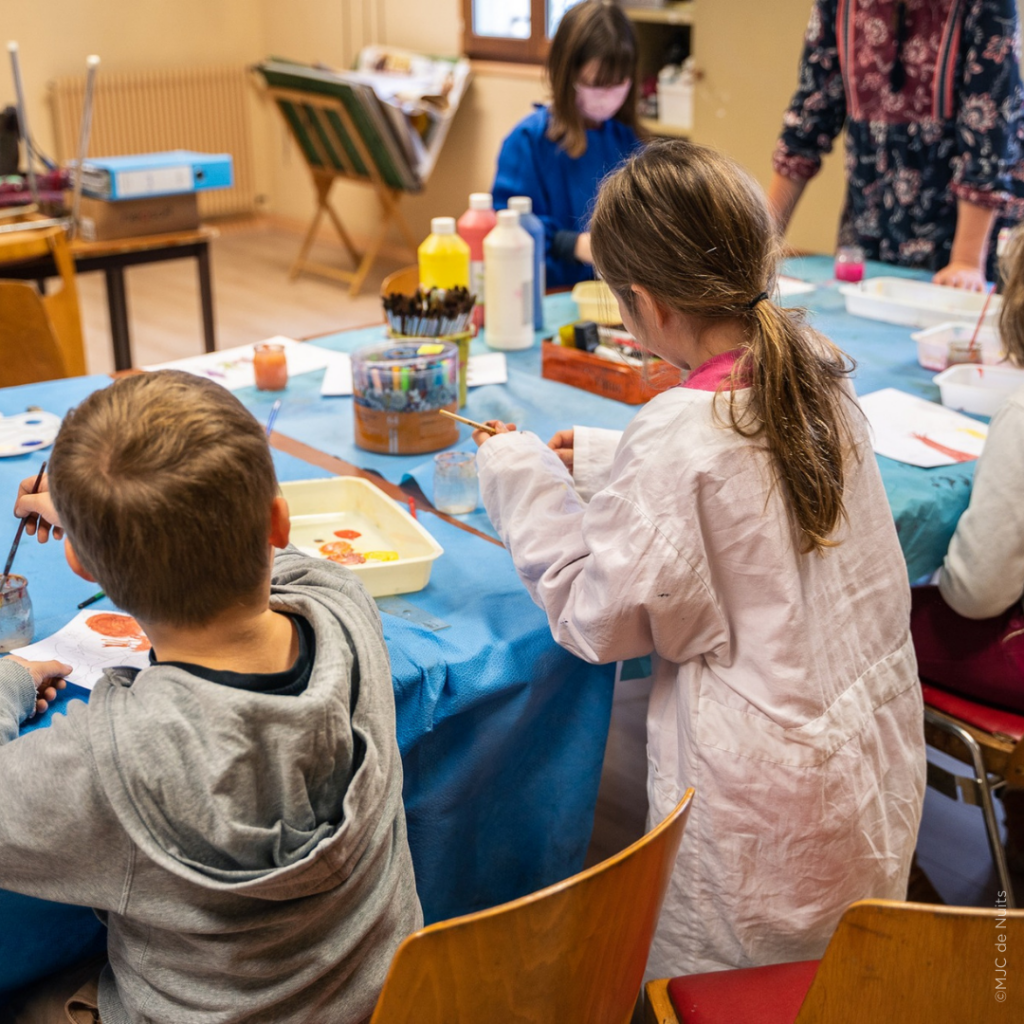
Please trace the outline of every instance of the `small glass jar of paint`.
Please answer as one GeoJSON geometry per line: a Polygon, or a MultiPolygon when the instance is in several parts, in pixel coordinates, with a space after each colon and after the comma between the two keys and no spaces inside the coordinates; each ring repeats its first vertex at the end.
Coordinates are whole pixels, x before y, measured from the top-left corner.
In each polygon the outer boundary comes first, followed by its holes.
{"type": "Polygon", "coordinates": [[[284,389],[288,382],[288,369],[284,345],[273,343],[262,343],[255,346],[253,361],[256,386],[258,390],[267,391],[279,391],[284,389]]]}
{"type": "Polygon", "coordinates": [[[32,642],[34,631],[34,616],[26,578],[12,573],[7,579],[0,594],[0,652],[8,652],[27,645],[32,642]]]}
{"type": "Polygon", "coordinates": [[[863,249],[856,245],[847,245],[838,247],[835,257],[834,275],[837,280],[845,282],[855,283],[863,280],[865,271],[865,254],[863,249]]]}
{"type": "Polygon", "coordinates": [[[473,512],[479,504],[478,478],[475,452],[450,451],[437,454],[434,458],[433,503],[438,511],[455,515],[473,512]]]}

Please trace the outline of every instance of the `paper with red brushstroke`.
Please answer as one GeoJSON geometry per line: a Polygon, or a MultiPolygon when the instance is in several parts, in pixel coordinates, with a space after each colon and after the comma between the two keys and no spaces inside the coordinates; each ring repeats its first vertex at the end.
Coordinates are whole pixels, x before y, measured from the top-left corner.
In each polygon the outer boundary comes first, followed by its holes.
{"type": "Polygon", "coordinates": [[[869,422],[873,449],[877,454],[908,464],[925,468],[951,465],[977,459],[983,449],[988,430],[987,425],[943,406],[892,388],[888,388],[860,397],[859,401],[869,422]]]}
{"type": "Polygon", "coordinates": [[[42,661],[57,659],[73,666],[68,681],[90,690],[101,677],[104,669],[120,666],[142,669],[149,665],[150,642],[134,618],[123,613],[88,610],[79,613],[64,627],[48,637],[11,652],[29,660],[42,661]]]}

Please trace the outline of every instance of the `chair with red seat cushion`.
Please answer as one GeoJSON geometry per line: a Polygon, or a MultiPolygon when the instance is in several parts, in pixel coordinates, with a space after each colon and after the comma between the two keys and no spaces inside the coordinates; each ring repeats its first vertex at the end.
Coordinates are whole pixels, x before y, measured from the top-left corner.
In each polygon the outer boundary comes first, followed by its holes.
{"type": "Polygon", "coordinates": [[[1014,893],[993,804],[993,794],[1008,783],[1024,787],[1024,715],[1003,710],[947,691],[928,683],[921,682],[925,706],[925,737],[929,745],[971,766],[973,776],[957,776],[930,761],[928,768],[928,784],[954,800],[960,792],[966,801],[981,806],[990,848],[1002,889],[1008,894],[1008,906],[1015,907],[1014,893]]]}
{"type": "Polygon", "coordinates": [[[884,1024],[931,1024],[1024,1019],[1024,985],[1014,983],[1012,969],[1020,960],[1009,951],[1024,947],[1024,911],[936,906],[867,899],[847,908],[821,960],[709,973],[647,983],[646,1024],[884,1024]]]}
{"type": "Polygon", "coordinates": [[[793,1024],[797,1014],[817,971],[820,961],[814,960],[673,978],[667,982],[668,997],[681,1020],[690,1024],[793,1024]]]}

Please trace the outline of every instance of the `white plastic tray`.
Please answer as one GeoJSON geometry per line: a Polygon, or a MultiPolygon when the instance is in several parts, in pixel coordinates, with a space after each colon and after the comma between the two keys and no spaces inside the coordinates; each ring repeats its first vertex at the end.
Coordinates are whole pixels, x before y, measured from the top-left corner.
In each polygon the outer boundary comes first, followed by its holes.
{"type": "Polygon", "coordinates": [[[980,362],[987,365],[994,365],[1002,362],[1005,357],[1000,335],[996,327],[986,325],[978,329],[976,342],[977,348],[974,359],[969,360],[964,357],[972,339],[977,325],[963,321],[943,323],[911,334],[911,338],[917,343],[918,362],[923,368],[940,371],[952,364],[970,362],[980,362]]]}
{"type": "Polygon", "coordinates": [[[416,592],[428,585],[433,562],[443,554],[443,549],[425,528],[412,518],[404,508],[367,480],[355,477],[335,477],[285,483],[280,488],[289,505],[291,520],[291,542],[306,554],[323,558],[319,550],[322,544],[336,541],[335,530],[356,530],[362,536],[348,541],[356,552],[392,550],[399,554],[395,561],[373,561],[349,566],[360,578],[372,596],[379,597],[416,592]]]}
{"type": "Polygon", "coordinates": [[[944,406],[964,412],[987,416],[992,416],[1009,395],[1024,386],[1024,370],[1006,366],[987,366],[975,364],[959,364],[951,366],[935,376],[934,381],[940,388],[941,400],[944,406]]]}
{"type": "MultiPolygon", "coordinates": [[[[845,297],[847,311],[854,315],[896,324],[918,327],[928,327],[950,321],[967,321],[976,324],[987,297],[984,293],[972,292],[924,282],[891,277],[876,277],[854,284],[842,285],[839,290],[845,297]]],[[[994,326],[997,322],[1002,300],[1000,296],[993,294],[986,315],[985,324],[994,326]]]]}

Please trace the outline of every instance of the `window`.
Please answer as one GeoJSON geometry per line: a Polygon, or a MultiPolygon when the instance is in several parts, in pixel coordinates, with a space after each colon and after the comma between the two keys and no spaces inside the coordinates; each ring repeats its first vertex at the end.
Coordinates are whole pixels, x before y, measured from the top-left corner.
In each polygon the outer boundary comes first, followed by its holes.
{"type": "Polygon", "coordinates": [[[464,51],[473,58],[535,63],[543,62],[547,55],[549,42],[566,10],[580,0],[462,0],[464,23],[464,51]]]}

